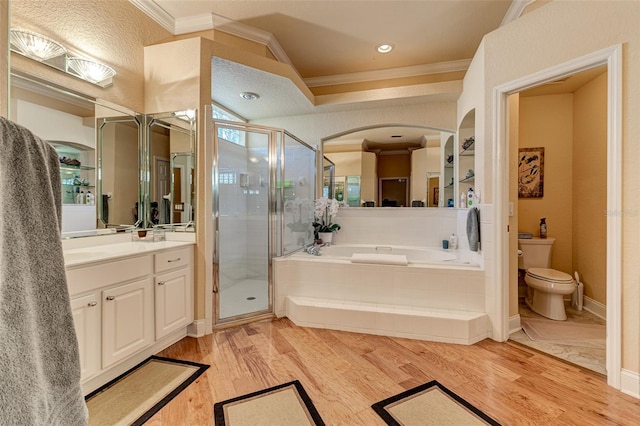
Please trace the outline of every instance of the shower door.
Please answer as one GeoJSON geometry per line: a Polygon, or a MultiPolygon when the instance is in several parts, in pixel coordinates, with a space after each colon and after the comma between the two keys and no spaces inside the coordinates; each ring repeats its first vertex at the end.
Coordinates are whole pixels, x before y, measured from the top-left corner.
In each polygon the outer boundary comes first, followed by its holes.
{"type": "Polygon", "coordinates": [[[275,199],[275,187],[273,183],[277,165],[276,151],[279,143],[276,133],[272,130],[243,124],[215,121],[214,126],[213,172],[213,209],[215,234],[214,259],[215,325],[272,314],[271,262],[273,247],[272,242],[274,209],[270,200],[275,199]]]}

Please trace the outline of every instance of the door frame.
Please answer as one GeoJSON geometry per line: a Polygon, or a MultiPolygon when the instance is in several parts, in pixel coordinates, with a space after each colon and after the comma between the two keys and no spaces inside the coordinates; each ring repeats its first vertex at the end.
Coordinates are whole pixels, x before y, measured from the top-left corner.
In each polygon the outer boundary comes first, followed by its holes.
{"type": "Polygon", "coordinates": [[[622,71],[622,45],[618,44],[566,62],[530,75],[496,86],[493,91],[493,131],[496,141],[492,154],[494,161],[492,185],[494,189],[496,210],[495,217],[494,240],[496,244],[496,255],[492,262],[496,277],[492,280],[487,280],[488,294],[494,294],[498,296],[495,304],[489,308],[489,313],[495,320],[493,331],[494,340],[507,341],[509,334],[509,239],[508,235],[509,211],[509,181],[508,96],[526,89],[598,66],[608,65],[607,98],[607,230],[606,293],[607,297],[606,314],[606,364],[608,385],[616,389],[621,389],[621,367],[622,335],[621,316],[622,300],[621,296],[622,286],[621,274],[622,262],[622,71]]]}

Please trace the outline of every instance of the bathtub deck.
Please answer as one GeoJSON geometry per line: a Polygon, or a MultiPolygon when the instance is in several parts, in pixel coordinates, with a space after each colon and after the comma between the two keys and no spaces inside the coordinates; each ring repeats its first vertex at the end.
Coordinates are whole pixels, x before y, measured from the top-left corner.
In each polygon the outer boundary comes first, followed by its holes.
{"type": "Polygon", "coordinates": [[[299,296],[286,296],[286,316],[297,325],[302,326],[409,338],[423,340],[470,345],[487,338],[488,318],[487,313],[438,309],[421,307],[386,305],[377,303],[355,302],[299,296]]]}

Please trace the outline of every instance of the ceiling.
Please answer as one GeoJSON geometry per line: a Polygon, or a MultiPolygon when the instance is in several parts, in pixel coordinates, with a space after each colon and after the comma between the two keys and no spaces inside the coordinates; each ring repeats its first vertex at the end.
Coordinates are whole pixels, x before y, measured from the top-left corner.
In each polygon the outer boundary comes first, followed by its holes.
{"type": "MultiPolygon", "coordinates": [[[[297,1],[241,0],[226,1],[210,0],[129,0],[175,35],[213,29],[265,44],[279,62],[289,63],[309,89],[332,85],[345,87],[363,82],[386,81],[421,75],[433,75],[466,70],[484,35],[518,18],[534,0],[351,0],[297,1]],[[381,43],[391,43],[395,47],[390,53],[380,54],[374,48],[381,43]]],[[[214,101],[251,121],[302,114],[429,102],[457,101],[462,85],[441,92],[400,96],[386,94],[367,97],[356,91],[338,101],[330,97],[316,96],[313,103],[289,79],[220,58],[214,58],[212,70],[212,97],[214,101]],[[260,94],[260,100],[247,101],[238,95],[246,90],[260,94]]],[[[334,139],[331,144],[360,145],[365,142],[370,149],[387,148],[401,145],[410,147],[438,145],[437,131],[415,127],[396,127],[360,129],[334,139]]],[[[525,96],[572,92],[605,70],[597,69],[521,92],[525,96]]],[[[386,87],[391,92],[399,87],[386,87]]]]}
{"type": "MultiPolygon", "coordinates": [[[[175,35],[212,29],[264,43],[279,61],[290,64],[308,87],[346,84],[466,70],[484,35],[517,18],[532,0],[447,0],[307,1],[129,0],[175,35]],[[395,49],[386,54],[377,53],[376,46],[381,43],[392,43],[395,49]]],[[[376,94],[367,98],[360,93],[341,101],[330,100],[312,103],[289,79],[220,58],[213,58],[212,77],[212,99],[218,104],[251,121],[275,117],[415,103],[448,101],[455,102],[461,91],[460,76],[453,89],[423,94],[412,93],[401,98],[392,94],[376,94]],[[246,91],[258,93],[261,99],[251,101],[243,100],[238,94],[246,91]]],[[[363,130],[346,138],[365,138],[372,147],[377,144],[402,143],[414,146],[427,144],[434,136],[426,137],[428,130],[416,128],[378,128],[363,130]],[[391,135],[403,137],[390,140],[391,135]]]]}

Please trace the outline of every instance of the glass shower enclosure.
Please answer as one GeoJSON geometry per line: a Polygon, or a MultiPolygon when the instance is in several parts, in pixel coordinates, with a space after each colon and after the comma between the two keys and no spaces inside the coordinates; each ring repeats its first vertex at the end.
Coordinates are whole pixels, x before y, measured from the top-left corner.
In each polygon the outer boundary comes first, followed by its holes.
{"type": "Polygon", "coordinates": [[[272,258],[293,252],[313,241],[312,227],[316,180],[316,150],[284,130],[242,123],[213,119],[212,144],[213,234],[214,327],[236,322],[270,316],[273,312],[272,258]]]}

